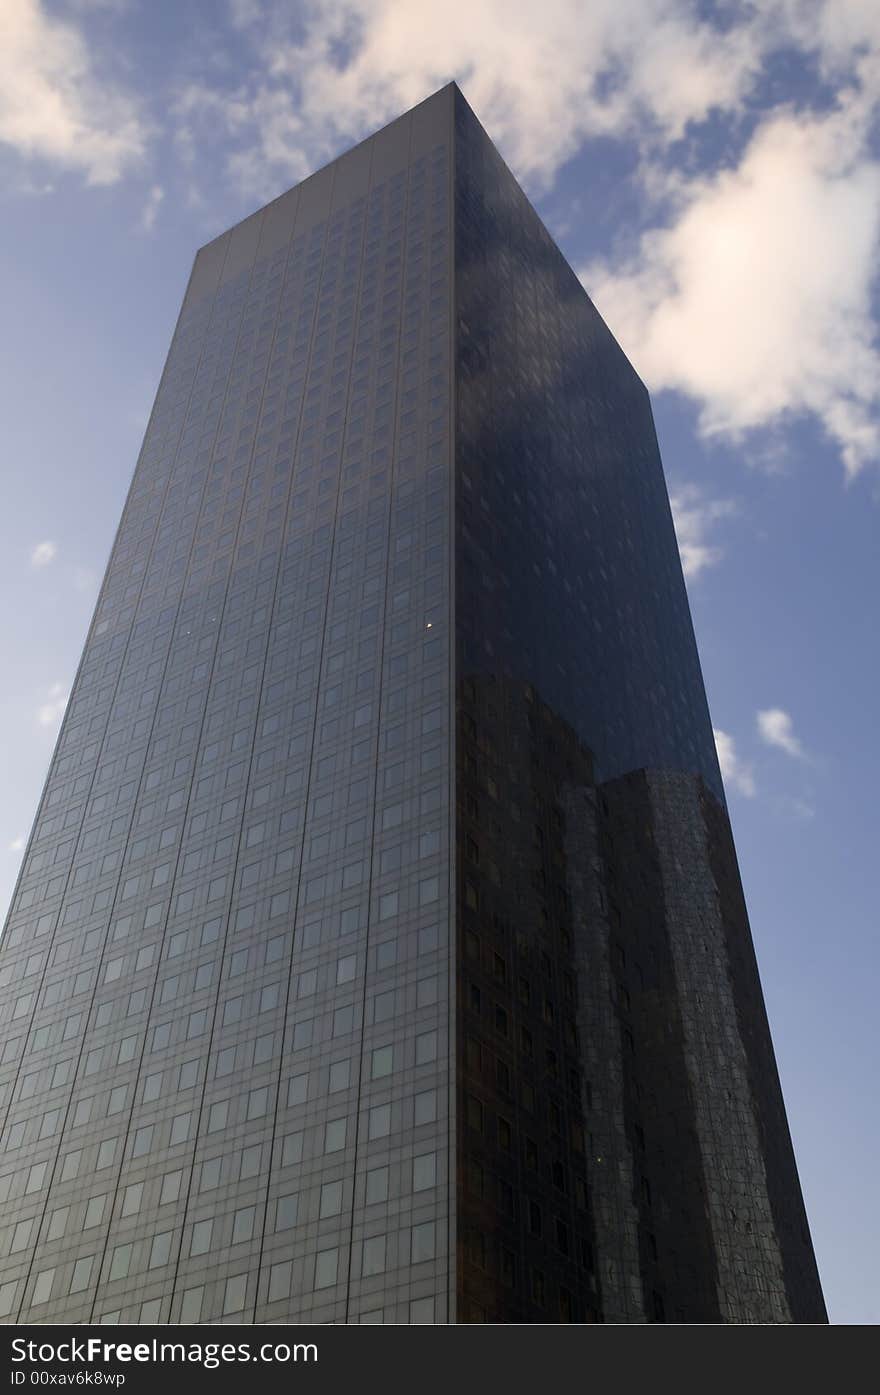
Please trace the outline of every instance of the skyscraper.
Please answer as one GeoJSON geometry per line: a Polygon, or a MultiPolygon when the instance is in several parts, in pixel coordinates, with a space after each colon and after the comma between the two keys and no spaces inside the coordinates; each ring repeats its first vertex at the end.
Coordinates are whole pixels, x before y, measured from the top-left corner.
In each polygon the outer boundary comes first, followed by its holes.
{"type": "Polygon", "coordinates": [[[638,379],[455,86],[451,85],[198,252],[0,946],[1,1314],[4,1321],[823,1321],[825,1316],[767,1025],[648,399],[638,379]]]}

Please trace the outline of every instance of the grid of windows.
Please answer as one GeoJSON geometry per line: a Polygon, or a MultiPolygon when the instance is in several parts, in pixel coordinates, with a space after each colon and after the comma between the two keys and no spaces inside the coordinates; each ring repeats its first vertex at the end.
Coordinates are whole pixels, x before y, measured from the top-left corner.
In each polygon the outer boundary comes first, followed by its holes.
{"type": "Polygon", "coordinates": [[[197,256],[0,947],[0,1320],[100,1322],[822,1320],[823,1309],[760,991],[647,395],[455,86],[451,85],[203,249],[197,256]]]}
{"type": "Polygon", "coordinates": [[[647,394],[463,98],[455,96],[456,471],[457,1171],[458,1316],[464,1321],[817,1321],[824,1313],[743,903],[705,696],[647,394]]]}
{"type": "Polygon", "coordinates": [[[447,100],[418,109],[204,249],[196,262],[38,815],[4,941],[0,977],[4,1317],[101,1321],[444,1320],[447,1310],[449,815],[450,150],[447,100]]]}

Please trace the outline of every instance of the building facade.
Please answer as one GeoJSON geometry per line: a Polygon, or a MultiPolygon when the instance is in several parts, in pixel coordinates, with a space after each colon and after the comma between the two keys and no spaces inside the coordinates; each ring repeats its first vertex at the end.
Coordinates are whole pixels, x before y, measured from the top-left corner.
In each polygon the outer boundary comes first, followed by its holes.
{"type": "Polygon", "coordinates": [[[36,1322],[825,1321],[758,978],[647,394],[454,84],[449,86],[198,252],[0,946],[0,1318],[36,1322]]]}

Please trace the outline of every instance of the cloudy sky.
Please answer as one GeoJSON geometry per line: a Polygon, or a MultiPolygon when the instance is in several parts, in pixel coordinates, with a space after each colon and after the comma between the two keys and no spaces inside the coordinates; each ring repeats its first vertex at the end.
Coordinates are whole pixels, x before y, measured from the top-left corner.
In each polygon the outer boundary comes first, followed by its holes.
{"type": "Polygon", "coordinates": [[[0,910],[6,909],[195,248],[455,76],[651,390],[783,1084],[829,1310],[835,1322],[879,1322],[877,1184],[878,782],[880,534],[880,302],[880,5],[871,0],[404,0],[2,0],[0,7],[0,653],[0,910]]]}

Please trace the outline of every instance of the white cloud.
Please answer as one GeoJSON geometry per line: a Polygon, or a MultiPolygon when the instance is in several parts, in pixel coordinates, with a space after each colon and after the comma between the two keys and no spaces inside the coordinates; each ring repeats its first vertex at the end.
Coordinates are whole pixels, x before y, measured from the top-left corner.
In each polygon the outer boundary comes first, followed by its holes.
{"type": "Polygon", "coordinates": [[[456,78],[518,175],[539,185],[548,183],[589,136],[629,137],[654,153],[718,110],[740,114],[771,53],[794,47],[816,55],[830,84],[848,83],[880,46],[880,23],[863,0],[763,0],[759,6],[741,1],[713,9],[696,0],[550,0],[536,6],[532,0],[449,0],[439,7],[431,0],[309,0],[297,7],[278,6],[270,0],[227,0],[227,14],[240,40],[237,57],[248,43],[257,60],[234,92],[194,81],[180,94],[178,139],[185,145],[192,141],[191,120],[202,114],[244,142],[231,165],[246,183],[303,176],[347,141],[415,104],[451,78],[456,78]]]}
{"type": "Polygon", "coordinates": [[[40,725],[48,727],[56,725],[62,717],[69,698],[69,693],[62,683],[54,683],[49,690],[46,700],[37,710],[37,719],[40,725]]]}
{"type": "Polygon", "coordinates": [[[155,225],[160,206],[165,196],[163,188],[159,185],[154,185],[150,188],[140,219],[140,227],[143,232],[148,233],[152,231],[155,225]]]}
{"type": "MultiPolygon", "coordinates": [[[[870,152],[869,139],[880,101],[880,7],[861,0],[773,0],[708,7],[695,0],[499,0],[446,0],[311,0],[294,10],[259,0],[229,0],[228,12],[242,51],[254,54],[241,82],[230,92],[196,81],[177,95],[175,140],[184,160],[221,132],[228,171],[250,198],[268,198],[454,76],[518,176],[537,189],[548,186],[566,161],[595,135],[634,141],[642,159],[644,191],[664,208],[636,247],[585,271],[585,284],[652,388],[679,390],[697,401],[703,433],[737,442],[753,431],[771,432],[799,414],[816,418],[840,452],[849,477],[880,455],[880,364],[870,306],[880,240],[880,165],[870,152]],[[710,172],[685,178],[675,142],[714,112],[724,113],[734,147],[755,117],[748,100],[780,50],[805,65],[814,58],[831,95],[821,111],[775,106],[732,162],[727,149],[710,172]]],[[[751,455],[773,453],[773,441],[749,442],[751,455]]]]}
{"type": "Polygon", "coordinates": [[[229,8],[231,21],[236,28],[243,28],[254,23],[259,23],[263,18],[262,4],[260,0],[229,0],[229,8]]]}
{"type": "Polygon", "coordinates": [[[673,489],[670,494],[670,502],[685,578],[692,580],[708,567],[717,564],[724,555],[722,548],[708,536],[716,523],[735,514],[738,506],[730,499],[708,499],[697,486],[690,484],[673,489]]]}
{"type": "Polygon", "coordinates": [[[260,60],[251,79],[227,98],[200,84],[189,85],[179,101],[180,141],[192,141],[192,118],[225,119],[228,132],[243,141],[229,166],[249,192],[276,192],[281,181],[301,178],[351,140],[410,107],[455,77],[518,175],[544,186],[589,135],[644,136],[669,142],[717,108],[738,103],[753,81],[760,59],[751,25],[719,27],[701,18],[698,0],[545,0],[483,0],[477,5],[461,0],[313,0],[297,12],[252,0],[231,0],[231,19],[254,47],[260,60]]]}
{"type": "Polygon", "coordinates": [[[31,552],[30,559],[32,566],[41,568],[50,564],[57,554],[57,546],[52,540],[46,540],[34,546],[31,552]]]}
{"type": "Polygon", "coordinates": [[[806,755],[801,742],[794,734],[793,723],[791,715],[781,708],[771,708],[757,712],[757,725],[760,737],[767,744],[781,749],[793,758],[804,759],[806,755]]]}
{"type": "Polygon", "coordinates": [[[839,449],[849,477],[880,456],[880,360],[871,313],[871,295],[880,247],[880,164],[868,154],[869,106],[860,87],[853,87],[833,112],[818,117],[785,109],[760,124],[737,166],[679,186],[673,222],[643,234],[637,254],[618,265],[594,265],[583,272],[585,286],[651,389],[674,388],[697,400],[703,434],[736,440],[755,428],[776,428],[795,415],[812,414],[839,449]]]}
{"type": "Polygon", "coordinates": [[[744,764],[737,754],[734,739],[722,730],[712,728],[722,776],[726,786],[734,788],[747,797],[753,797],[757,791],[751,766],[744,764]]]}
{"type": "Polygon", "coordinates": [[[13,839],[8,846],[8,850],[15,853],[21,852],[24,848],[25,844],[25,839],[22,835],[13,839]]]}
{"type": "Polygon", "coordinates": [[[9,179],[4,191],[6,196],[18,196],[28,198],[42,198],[54,192],[55,186],[52,182],[41,179],[33,179],[20,170],[17,175],[9,179]]]}
{"type": "Polygon", "coordinates": [[[39,0],[2,0],[0,7],[0,144],[6,144],[24,158],[38,157],[62,168],[81,171],[90,185],[112,184],[144,153],[147,131],[133,98],[100,77],[96,69],[95,57],[80,29],[50,13],[39,0]]]}

